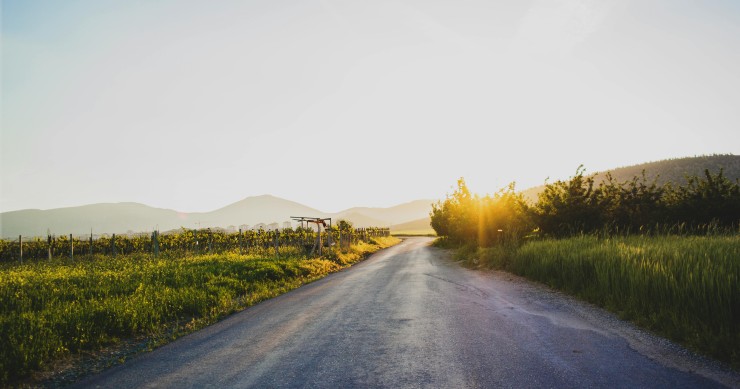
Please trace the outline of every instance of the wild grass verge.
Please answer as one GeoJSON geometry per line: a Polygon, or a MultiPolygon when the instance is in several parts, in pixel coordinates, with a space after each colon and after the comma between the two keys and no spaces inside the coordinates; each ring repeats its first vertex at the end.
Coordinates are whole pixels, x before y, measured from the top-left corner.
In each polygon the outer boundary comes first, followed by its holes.
{"type": "Polygon", "coordinates": [[[520,246],[501,246],[484,249],[468,246],[456,250],[456,257],[473,266],[502,269],[548,285],[617,313],[620,317],[682,344],[694,350],[730,364],[736,369],[740,369],[740,236],[635,236],[604,238],[585,236],[528,242],[520,246]]]}
{"type": "Polygon", "coordinates": [[[335,250],[323,258],[306,258],[295,253],[279,258],[230,253],[181,257],[157,258],[143,254],[116,257],[96,256],[72,260],[62,259],[21,264],[6,264],[0,267],[0,386],[14,385],[34,372],[42,370],[61,358],[100,349],[136,337],[150,338],[150,348],[208,325],[229,314],[283,293],[351,265],[370,253],[397,243],[398,239],[387,236],[360,243],[342,251],[335,250]]]}

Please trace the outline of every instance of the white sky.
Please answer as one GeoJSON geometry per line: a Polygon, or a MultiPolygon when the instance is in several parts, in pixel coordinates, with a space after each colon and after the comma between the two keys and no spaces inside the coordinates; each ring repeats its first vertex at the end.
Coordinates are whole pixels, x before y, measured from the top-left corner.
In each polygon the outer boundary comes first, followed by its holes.
{"type": "Polygon", "coordinates": [[[513,180],[522,189],[572,175],[581,163],[591,172],[660,159],[715,153],[740,153],[740,2],[729,0],[678,1],[571,0],[507,1],[476,0],[310,1],[60,1],[2,1],[2,76],[0,158],[0,212],[34,207],[43,209],[103,202],[131,201],[183,211],[210,211],[246,197],[269,193],[330,212],[353,206],[389,206],[421,198],[442,198],[462,175],[477,193],[492,193],[513,180]]]}

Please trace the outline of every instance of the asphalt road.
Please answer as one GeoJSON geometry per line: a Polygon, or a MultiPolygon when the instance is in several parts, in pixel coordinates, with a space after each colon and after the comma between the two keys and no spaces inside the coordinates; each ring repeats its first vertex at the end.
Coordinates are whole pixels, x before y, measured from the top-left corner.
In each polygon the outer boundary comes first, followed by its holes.
{"type": "Polygon", "coordinates": [[[467,270],[450,260],[445,251],[429,247],[429,238],[412,238],[379,253],[360,264],[238,313],[223,321],[77,384],[81,387],[257,388],[290,387],[349,388],[354,387],[428,388],[623,387],[700,388],[707,387],[740,387],[738,375],[699,358],[671,343],[641,331],[592,306],[505,273],[467,270]]]}

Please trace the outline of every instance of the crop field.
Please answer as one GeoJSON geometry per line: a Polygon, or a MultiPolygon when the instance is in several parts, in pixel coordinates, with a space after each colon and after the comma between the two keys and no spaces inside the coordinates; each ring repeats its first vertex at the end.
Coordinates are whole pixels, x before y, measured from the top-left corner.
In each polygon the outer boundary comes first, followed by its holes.
{"type": "Polygon", "coordinates": [[[732,364],[736,368],[740,367],[740,236],[635,236],[604,238],[581,236],[562,239],[548,239],[526,243],[517,247],[501,247],[461,250],[459,254],[466,259],[476,258],[480,265],[503,269],[543,283],[604,307],[637,324],[703,353],[732,364]]]}
{"type": "MultiPolygon", "coordinates": [[[[293,252],[298,249],[308,252],[315,248],[318,233],[312,229],[299,227],[295,229],[290,228],[279,230],[253,230],[234,232],[206,229],[197,230],[183,229],[177,232],[127,235],[106,235],[94,239],[93,236],[49,235],[43,239],[39,237],[12,239],[0,239],[0,262],[43,260],[64,257],[74,258],[76,256],[102,254],[111,256],[141,253],[183,255],[230,252],[249,253],[272,251],[279,255],[282,251],[293,252]]],[[[389,236],[390,232],[388,228],[353,228],[347,226],[341,229],[335,227],[321,232],[321,239],[326,244],[330,243],[345,247],[371,238],[389,236]]]]}
{"type": "Polygon", "coordinates": [[[0,266],[0,386],[17,381],[67,355],[97,349],[136,336],[177,335],[187,333],[211,323],[224,316],[322,277],[361,259],[362,255],[399,242],[394,237],[379,237],[356,243],[346,249],[334,249],[323,257],[308,258],[298,249],[283,248],[277,258],[267,252],[242,255],[238,251],[198,255],[162,255],[158,257],[146,253],[112,256],[96,255],[73,259],[65,257],[24,263],[7,263],[0,266]]]}

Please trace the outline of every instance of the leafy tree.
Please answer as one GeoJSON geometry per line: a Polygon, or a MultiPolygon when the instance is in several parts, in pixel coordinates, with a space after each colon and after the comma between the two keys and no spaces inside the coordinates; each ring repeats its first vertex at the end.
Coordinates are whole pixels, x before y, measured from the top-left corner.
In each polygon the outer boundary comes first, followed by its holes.
{"type": "Polygon", "coordinates": [[[516,241],[533,230],[529,207],[521,194],[515,192],[515,184],[511,183],[507,187],[500,190],[492,196],[486,196],[480,200],[480,208],[478,220],[478,244],[483,247],[510,241],[516,241]]]}
{"type": "Polygon", "coordinates": [[[344,219],[340,219],[337,224],[337,227],[339,231],[346,232],[353,231],[353,226],[351,222],[344,219]]]}
{"type": "Polygon", "coordinates": [[[575,233],[593,231],[602,227],[603,223],[603,213],[597,194],[594,190],[594,177],[584,177],[585,170],[581,164],[576,171],[576,175],[567,181],[557,181],[551,184],[546,184],[544,191],[539,194],[538,201],[533,210],[533,215],[536,223],[543,233],[555,236],[563,236],[575,233]]]}
{"type": "Polygon", "coordinates": [[[611,174],[607,172],[605,180],[599,186],[597,190],[597,197],[603,213],[603,221],[606,227],[611,227],[623,231],[646,231],[665,221],[666,208],[664,198],[667,186],[658,186],[657,177],[649,183],[643,170],[641,177],[634,176],[630,181],[618,183],[614,180],[611,174]]]}
{"type": "Polygon", "coordinates": [[[728,227],[737,227],[740,223],[740,186],[737,181],[734,183],[725,177],[722,168],[715,176],[706,168],[703,179],[696,176],[687,177],[687,184],[672,190],[667,199],[670,216],[673,222],[684,223],[694,226],[713,224],[728,227]]]}
{"type": "Polygon", "coordinates": [[[470,192],[463,178],[459,179],[454,192],[432,206],[431,224],[439,236],[447,237],[453,243],[474,244],[484,247],[517,240],[537,227],[542,233],[553,236],[566,236],[579,233],[592,233],[598,231],[618,231],[630,233],[647,232],[674,226],[686,227],[692,232],[710,231],[712,226],[734,229],[740,226],[740,185],[725,178],[722,168],[716,176],[706,169],[703,177],[688,177],[685,186],[674,187],[670,184],[658,185],[658,176],[649,181],[645,173],[623,182],[617,182],[609,172],[606,177],[596,188],[593,176],[584,176],[585,170],[581,164],[569,180],[546,184],[535,205],[531,207],[525,202],[521,194],[517,194],[513,183],[491,196],[478,197],[470,192]]]}
{"type": "Polygon", "coordinates": [[[473,196],[469,190],[463,178],[460,178],[457,183],[457,188],[452,194],[447,196],[445,200],[432,205],[432,210],[430,214],[432,227],[439,236],[445,236],[456,243],[471,242],[475,242],[477,234],[477,221],[475,216],[476,204],[478,201],[477,196],[473,196]]]}
{"type": "Polygon", "coordinates": [[[456,190],[444,200],[433,204],[431,214],[431,224],[439,236],[444,236],[456,243],[474,243],[480,246],[487,246],[517,239],[532,231],[527,204],[521,194],[517,194],[513,183],[491,196],[481,197],[471,194],[463,178],[458,180],[456,190]]]}

